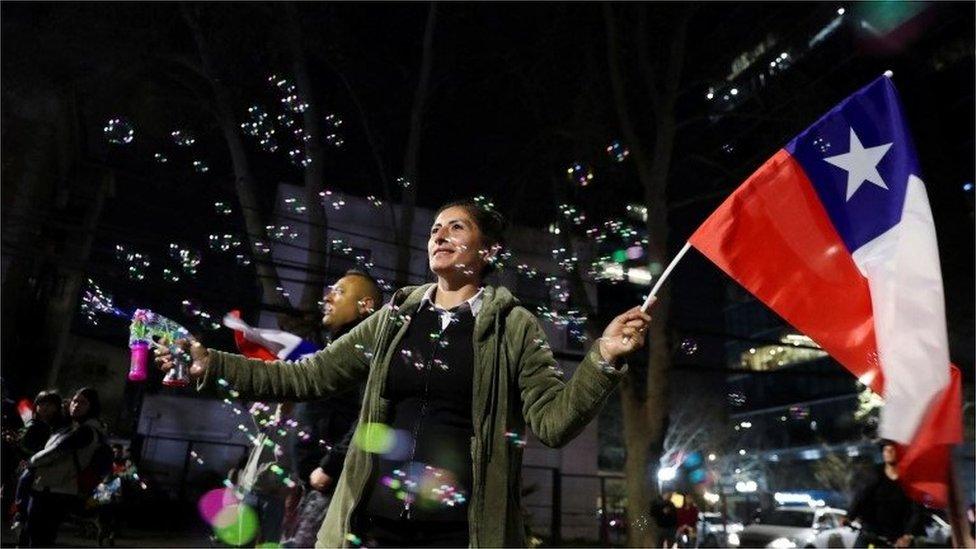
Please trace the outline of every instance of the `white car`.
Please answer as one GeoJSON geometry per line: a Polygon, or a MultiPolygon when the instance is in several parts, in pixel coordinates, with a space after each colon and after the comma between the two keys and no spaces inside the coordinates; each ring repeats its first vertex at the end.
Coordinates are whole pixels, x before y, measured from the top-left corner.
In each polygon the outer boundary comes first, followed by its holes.
{"type": "Polygon", "coordinates": [[[748,525],[741,531],[737,533],[730,532],[727,541],[729,547],[789,549],[813,547],[818,534],[827,530],[839,528],[846,514],[844,510],[826,507],[783,506],[762,513],[757,521],[748,525]]]}
{"type": "MultiPolygon", "coordinates": [[[[724,547],[728,545],[725,534],[726,523],[723,519],[721,513],[713,512],[701,512],[699,516],[697,536],[699,547],[724,547]]],[[[729,533],[738,533],[743,529],[743,525],[739,522],[729,521],[727,524],[729,533]]]]}
{"type": "MultiPolygon", "coordinates": [[[[926,518],[925,537],[916,538],[914,545],[920,547],[951,547],[951,526],[943,519],[937,515],[929,514],[926,518]]],[[[821,531],[815,538],[813,547],[820,548],[853,548],[858,534],[856,529],[849,527],[843,527],[821,531]]]]}

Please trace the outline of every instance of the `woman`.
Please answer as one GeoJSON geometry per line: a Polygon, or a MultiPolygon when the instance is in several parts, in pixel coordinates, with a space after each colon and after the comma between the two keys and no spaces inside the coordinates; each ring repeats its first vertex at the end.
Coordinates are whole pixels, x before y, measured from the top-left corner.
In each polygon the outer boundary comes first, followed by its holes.
{"type": "Polygon", "coordinates": [[[43,449],[31,458],[30,467],[36,472],[27,511],[26,544],[32,547],[48,547],[54,544],[59,526],[69,511],[79,503],[78,472],[90,462],[100,441],[104,436],[99,419],[101,408],[99,396],[95,389],[86,387],[77,391],[70,401],[68,410],[72,425],[53,434],[43,449]]]}
{"type": "MultiPolygon", "coordinates": [[[[524,545],[520,505],[522,438],[526,423],[544,444],[555,447],[568,443],[594,417],[618,383],[625,366],[616,365],[623,356],[643,346],[643,333],[651,318],[635,307],[613,320],[568,381],[563,380],[538,320],[504,288],[482,285],[501,246],[505,222],[500,215],[467,200],[442,206],[432,226],[427,247],[430,269],[437,277],[437,283],[399,289],[389,304],[312,357],[294,363],[257,361],[204,348],[197,341],[188,346],[194,362],[189,372],[208,387],[222,377],[245,398],[310,400],[366,383],[355,441],[350,448],[327,515],[319,533],[317,546],[501,546],[524,545]]],[[[172,367],[171,356],[163,350],[157,360],[165,370],[172,367]]]]}

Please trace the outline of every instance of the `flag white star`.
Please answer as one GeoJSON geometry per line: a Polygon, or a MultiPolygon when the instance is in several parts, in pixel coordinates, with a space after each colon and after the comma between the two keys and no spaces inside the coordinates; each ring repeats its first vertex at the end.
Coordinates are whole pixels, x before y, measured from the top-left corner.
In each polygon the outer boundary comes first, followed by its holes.
{"type": "Polygon", "coordinates": [[[877,169],[877,165],[892,145],[892,142],[872,147],[864,148],[853,128],[851,128],[849,152],[843,154],[824,158],[825,161],[848,172],[846,198],[847,202],[866,180],[884,189],[888,188],[877,169]]]}

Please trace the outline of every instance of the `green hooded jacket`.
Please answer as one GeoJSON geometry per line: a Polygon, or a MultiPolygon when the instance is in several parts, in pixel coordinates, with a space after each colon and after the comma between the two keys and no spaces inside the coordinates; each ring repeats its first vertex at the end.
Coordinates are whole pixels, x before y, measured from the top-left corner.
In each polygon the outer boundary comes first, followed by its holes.
{"type": "MultiPolygon", "coordinates": [[[[526,423],[543,445],[561,447],[578,435],[597,413],[617,385],[625,369],[606,368],[596,344],[592,346],[570,380],[564,380],[537,319],[506,288],[486,286],[473,334],[474,365],[472,411],[474,434],[472,438],[473,480],[469,503],[470,544],[474,547],[525,546],[521,509],[522,446],[511,443],[506,433],[524,433],[526,423]]],[[[200,388],[214,385],[222,377],[244,400],[311,400],[366,383],[358,430],[369,430],[372,423],[387,423],[391,403],[382,396],[392,356],[429,284],[397,290],[390,303],[312,357],[295,362],[266,362],[212,350],[210,366],[200,388]]],[[[371,475],[375,457],[353,444],[349,451],[326,518],[318,534],[317,547],[351,546],[353,517],[371,475]]]]}

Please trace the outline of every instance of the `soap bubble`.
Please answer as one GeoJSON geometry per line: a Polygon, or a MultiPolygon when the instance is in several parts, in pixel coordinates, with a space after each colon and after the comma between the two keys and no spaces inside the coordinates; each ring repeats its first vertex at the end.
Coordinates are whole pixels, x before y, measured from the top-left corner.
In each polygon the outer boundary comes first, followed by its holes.
{"type": "Polygon", "coordinates": [[[629,155],[629,150],[624,147],[619,141],[614,141],[606,147],[606,151],[611,158],[617,162],[623,162],[629,155]]]}
{"type": "Polygon", "coordinates": [[[394,447],[396,443],[396,436],[393,429],[384,423],[373,422],[360,425],[356,430],[353,436],[353,442],[365,451],[370,453],[379,454],[385,454],[391,451],[394,447]]]}
{"type": "Polygon", "coordinates": [[[593,174],[591,170],[581,163],[576,162],[567,169],[567,175],[570,180],[580,186],[587,186],[593,179],[593,174]]]}
{"type": "Polygon", "coordinates": [[[241,503],[237,503],[226,507],[219,512],[214,519],[213,525],[215,534],[221,541],[229,545],[242,546],[252,541],[258,533],[258,515],[251,507],[241,503]]]}
{"type": "Polygon", "coordinates": [[[170,243],[169,250],[170,257],[179,263],[184,272],[190,275],[194,275],[201,261],[201,253],[191,248],[182,247],[175,243],[170,243]]]}
{"type": "Polygon", "coordinates": [[[742,392],[734,391],[728,393],[727,397],[729,402],[732,406],[739,407],[743,406],[746,401],[746,396],[742,392]]]}
{"type": "Polygon", "coordinates": [[[291,197],[283,199],[287,209],[296,214],[304,214],[307,210],[306,206],[304,206],[299,198],[291,197]]]}
{"type": "Polygon", "coordinates": [[[294,119],[287,114],[283,113],[284,114],[279,114],[276,118],[277,123],[285,128],[291,128],[295,123],[294,119]]]}
{"type": "Polygon", "coordinates": [[[789,413],[791,418],[797,420],[801,420],[805,419],[810,416],[810,411],[808,407],[800,405],[794,405],[789,407],[789,413]]]}
{"type": "Polygon", "coordinates": [[[303,101],[297,94],[289,93],[283,97],[282,96],[281,102],[285,108],[295,113],[304,113],[309,107],[308,103],[303,101]]]}
{"type": "Polygon", "coordinates": [[[238,500],[232,489],[224,488],[217,488],[207,492],[198,500],[198,509],[204,521],[209,524],[213,525],[218,514],[227,507],[237,504],[238,500]]]}
{"type": "Polygon", "coordinates": [[[691,355],[698,351],[698,345],[696,341],[690,338],[687,338],[681,341],[680,346],[682,352],[687,355],[691,355]]]}
{"type": "Polygon", "coordinates": [[[343,137],[339,134],[335,133],[330,133],[325,136],[326,142],[330,145],[336,148],[340,148],[344,145],[344,141],[343,137]]]}
{"type": "Polygon", "coordinates": [[[131,143],[134,138],[134,130],[131,124],[126,120],[119,118],[112,118],[107,121],[103,129],[103,133],[109,142],[116,145],[125,145],[131,143]]]}
{"type": "Polygon", "coordinates": [[[170,135],[174,142],[177,146],[186,147],[192,146],[196,140],[194,136],[189,132],[185,130],[174,130],[170,135]]]}
{"type": "Polygon", "coordinates": [[[209,171],[209,166],[204,161],[200,160],[194,160],[192,164],[194,169],[197,173],[205,173],[209,171]]]}
{"type": "Polygon", "coordinates": [[[154,155],[154,159],[157,163],[164,164],[168,162],[168,158],[164,155],[161,153],[155,153],[154,155]]]}
{"type": "Polygon", "coordinates": [[[325,116],[325,121],[327,126],[333,130],[337,130],[343,124],[343,120],[338,115],[334,113],[330,113],[325,116]]]}
{"type": "Polygon", "coordinates": [[[230,205],[221,201],[217,201],[214,203],[214,207],[217,213],[221,215],[229,215],[232,213],[232,209],[230,205]]]}
{"type": "Polygon", "coordinates": [[[407,189],[413,184],[410,180],[405,177],[398,177],[396,180],[396,184],[403,189],[407,189]]]}

